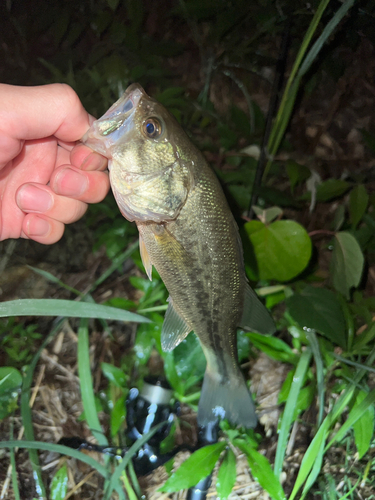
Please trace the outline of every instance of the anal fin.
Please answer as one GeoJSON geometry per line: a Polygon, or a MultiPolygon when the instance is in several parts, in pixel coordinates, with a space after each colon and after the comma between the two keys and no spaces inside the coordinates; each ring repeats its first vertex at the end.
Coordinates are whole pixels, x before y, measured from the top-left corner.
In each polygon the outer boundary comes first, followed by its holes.
{"type": "Polygon", "coordinates": [[[141,258],[147,275],[150,281],[152,281],[152,263],[141,234],[139,234],[139,245],[141,258]]]}
{"type": "Polygon", "coordinates": [[[161,340],[162,349],[166,352],[171,351],[186,338],[186,336],[190,333],[191,329],[186,323],[184,319],[178,314],[173,305],[171,298],[169,298],[169,304],[165,316],[164,322],[162,327],[161,340]]]}
{"type": "Polygon", "coordinates": [[[261,302],[255,292],[254,292],[247,283],[245,290],[245,295],[243,311],[243,315],[239,326],[244,329],[254,331],[261,334],[271,334],[275,332],[276,328],[273,320],[269,312],[261,302]]]}

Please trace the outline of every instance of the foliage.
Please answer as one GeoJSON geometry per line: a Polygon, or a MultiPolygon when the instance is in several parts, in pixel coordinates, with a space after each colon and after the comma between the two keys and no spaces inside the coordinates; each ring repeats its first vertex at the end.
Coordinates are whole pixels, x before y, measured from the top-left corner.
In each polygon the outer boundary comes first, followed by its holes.
{"type": "Polygon", "coordinates": [[[13,366],[21,366],[27,364],[30,360],[32,356],[32,348],[34,342],[41,338],[41,334],[37,332],[37,326],[34,324],[30,324],[26,325],[13,317],[0,321],[0,331],[1,347],[7,355],[9,362],[11,362],[13,366]]]}
{"type": "Polygon", "coordinates": [[[22,384],[22,377],[19,371],[12,367],[0,367],[0,420],[4,419],[7,416],[12,413],[17,407],[18,394],[22,384]]]}
{"type": "MultiPolygon", "coordinates": [[[[345,449],[370,465],[357,470],[364,483],[373,464],[369,451],[374,442],[374,392],[369,375],[374,372],[375,302],[366,289],[366,270],[375,262],[375,200],[366,175],[351,172],[343,178],[321,178],[310,165],[276,156],[280,149],[290,153],[294,146],[285,137],[296,102],[316,86],[339,24],[349,17],[350,44],[357,35],[359,14],[349,12],[354,1],[346,0],[337,5],[326,0],[296,7],[290,2],[236,2],[181,1],[164,13],[150,11],[146,2],[109,0],[92,3],[56,2],[33,2],[33,23],[27,21],[29,5],[24,6],[26,14],[19,17],[17,2],[9,2],[7,15],[13,22],[4,23],[4,45],[10,47],[4,58],[15,71],[6,80],[15,83],[66,82],[73,86],[90,112],[100,116],[132,81],[138,81],[173,113],[200,148],[211,155],[240,227],[247,275],[277,320],[280,336],[266,336],[240,330],[238,334],[238,357],[246,362],[261,351],[290,369],[280,390],[278,403],[283,409],[279,424],[276,454],[273,462],[257,450],[261,437],[221,422],[222,441],[195,451],[170,477],[160,491],[170,492],[190,487],[212,472],[219,461],[217,498],[228,498],[236,478],[236,448],[246,455],[252,475],[274,500],[304,498],[312,488],[329,488],[331,498],[338,498],[334,478],[322,467],[333,445],[345,449]],[[275,65],[275,51],[263,49],[279,40],[290,11],[296,21],[291,29],[293,64],[267,143],[267,165],[254,210],[258,220],[243,220],[240,216],[249,206],[266,119],[261,109],[251,97],[253,75],[270,84],[264,69],[275,65]],[[311,438],[290,491],[280,483],[287,449],[293,446],[292,429],[303,423],[306,409],[316,406],[316,420],[311,427],[311,438]],[[203,80],[188,87],[172,74],[166,61],[185,54],[183,30],[190,31],[203,80]],[[230,82],[231,96],[224,106],[215,97],[215,82],[230,82]],[[33,56],[30,40],[39,40],[42,34],[49,42],[49,53],[33,56]],[[324,226],[311,229],[304,214],[314,212],[324,212],[324,226]]],[[[144,270],[134,240],[138,231],[119,214],[112,196],[91,208],[86,220],[95,237],[94,252],[104,245],[111,264],[86,292],[74,289],[46,271],[36,270],[43,277],[71,294],[78,300],[26,299],[0,303],[0,317],[0,337],[8,366],[0,371],[0,419],[18,410],[18,396],[21,388],[21,411],[27,442],[0,443],[0,447],[25,446],[29,451],[40,498],[47,497],[36,450],[50,450],[72,456],[94,467],[105,480],[105,499],[116,491],[119,498],[136,498],[138,493],[129,464],[141,442],[135,443],[121,462],[111,464],[107,459],[104,466],[80,452],[52,444],[35,442],[29,398],[34,371],[43,347],[58,329],[54,328],[34,356],[33,342],[41,340],[35,324],[12,316],[60,316],[81,318],[78,333],[78,370],[84,411],[82,417],[99,444],[108,445],[108,439],[120,442],[125,420],[125,403],[130,385],[139,385],[156,351],[163,360],[165,375],[173,389],[175,399],[196,409],[206,362],[197,337],[191,334],[171,353],[162,353],[160,339],[167,292],[155,270],[152,282],[140,275],[144,270]],[[99,395],[94,392],[89,353],[89,318],[99,318],[103,329],[110,333],[111,321],[138,321],[133,353],[122,356],[118,364],[101,362],[101,371],[109,384],[99,395]],[[131,258],[138,270],[128,280],[136,298],[112,297],[103,305],[96,304],[92,294],[107,278],[120,273],[122,264],[131,258]],[[108,435],[104,435],[99,415],[103,410],[109,417],[108,435]],[[24,378],[16,368],[24,367],[24,378]]],[[[64,498],[67,492],[67,474],[65,464],[56,472],[50,487],[50,498],[64,498]]],[[[371,131],[359,130],[368,151],[374,151],[374,138],[371,131]]],[[[361,22],[361,36],[374,29],[361,22]]],[[[351,483],[342,495],[351,497],[351,483]]]]}

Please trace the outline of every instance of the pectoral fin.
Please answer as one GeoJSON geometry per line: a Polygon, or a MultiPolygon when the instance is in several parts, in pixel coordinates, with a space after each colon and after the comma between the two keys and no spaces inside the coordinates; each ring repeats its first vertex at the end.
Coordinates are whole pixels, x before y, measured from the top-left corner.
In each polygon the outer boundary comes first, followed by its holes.
{"type": "Polygon", "coordinates": [[[139,234],[139,243],[140,253],[143,265],[144,265],[148,277],[152,282],[152,263],[141,234],[139,234]]]}
{"type": "Polygon", "coordinates": [[[167,352],[171,351],[179,344],[184,340],[191,330],[191,328],[187,325],[185,321],[176,311],[174,307],[171,299],[169,299],[169,303],[168,308],[166,312],[164,322],[162,328],[161,339],[161,343],[163,351],[167,352]]]}
{"type": "Polygon", "coordinates": [[[244,329],[254,331],[263,334],[271,334],[275,332],[276,328],[273,320],[270,314],[263,304],[262,304],[254,291],[253,291],[248,284],[245,289],[245,297],[244,302],[243,315],[239,326],[244,329]]]}

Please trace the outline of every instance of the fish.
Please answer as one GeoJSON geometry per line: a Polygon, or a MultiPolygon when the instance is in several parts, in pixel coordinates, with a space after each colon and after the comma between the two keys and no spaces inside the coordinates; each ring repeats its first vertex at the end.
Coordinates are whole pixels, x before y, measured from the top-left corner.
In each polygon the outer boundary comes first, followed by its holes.
{"type": "Polygon", "coordinates": [[[252,428],[257,424],[255,405],[239,366],[237,352],[237,327],[269,335],[275,332],[275,325],[270,314],[250,287],[245,272],[242,245],[238,228],[217,177],[201,153],[192,143],[183,129],[174,118],[159,102],[148,96],[140,85],[132,84],[101,118],[95,121],[82,140],[90,148],[108,158],[110,184],[119,209],[125,218],[136,223],[139,233],[140,254],[148,277],[152,280],[152,265],[156,268],[169,293],[168,306],[162,328],[161,343],[164,351],[171,351],[193,331],[200,341],[207,363],[198,408],[197,422],[201,426],[215,425],[219,420],[225,418],[234,425],[252,428]]]}

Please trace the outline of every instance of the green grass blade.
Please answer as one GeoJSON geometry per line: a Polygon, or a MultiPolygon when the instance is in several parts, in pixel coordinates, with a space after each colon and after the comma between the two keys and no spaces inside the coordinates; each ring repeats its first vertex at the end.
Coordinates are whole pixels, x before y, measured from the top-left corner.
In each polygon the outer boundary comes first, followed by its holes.
{"type": "Polygon", "coordinates": [[[310,329],[306,329],[305,332],[311,348],[314,357],[316,368],[316,372],[318,395],[319,410],[318,419],[318,427],[321,423],[323,418],[325,389],[324,388],[324,369],[323,360],[320,351],[318,340],[315,331],[310,329]]]}
{"type": "Polygon", "coordinates": [[[284,128],[283,132],[284,132],[290,116],[291,110],[290,108],[286,114],[287,102],[293,94],[295,96],[298,90],[298,87],[292,90],[291,88],[295,80],[296,76],[308,47],[315,32],[322,16],[330,0],[322,0],[319,5],[306,33],[301,45],[286,85],[280,105],[270,136],[268,144],[268,150],[271,154],[275,154],[281,140],[279,131],[284,128]]]}
{"type": "Polygon", "coordinates": [[[79,296],[83,295],[80,291],[74,288],[67,285],[55,276],[52,274],[44,270],[33,267],[28,265],[27,267],[47,280],[58,285],[75,294],[79,296]]]}
{"type": "Polygon", "coordinates": [[[87,424],[100,445],[107,445],[108,442],[102,430],[96,410],[95,399],[90,366],[89,349],[88,320],[82,318],[78,332],[78,371],[82,400],[87,424]]]}
{"type": "Polygon", "coordinates": [[[142,314],[146,313],[155,312],[159,312],[166,311],[168,307],[168,305],[159,305],[161,306],[157,306],[146,308],[138,309],[137,312],[142,314]]]}
{"type": "Polygon", "coordinates": [[[345,435],[348,431],[353,425],[364,413],[371,406],[375,403],[375,389],[373,389],[359,405],[351,412],[350,412],[349,416],[339,430],[325,448],[325,452],[336,442],[342,440],[345,435]]]}
{"type": "Polygon", "coordinates": [[[10,461],[12,469],[11,471],[12,483],[13,493],[16,500],[21,500],[20,494],[19,491],[17,473],[15,456],[15,452],[13,448],[10,452],[10,461]]]}
{"type": "Polygon", "coordinates": [[[141,322],[151,323],[149,319],[134,313],[113,307],[90,303],[56,299],[19,299],[0,303],[0,317],[15,316],[57,316],[87,318],[100,318],[120,321],[141,322]]]}
{"type": "Polygon", "coordinates": [[[99,277],[90,288],[88,292],[91,292],[98,286],[103,282],[124,262],[130,257],[139,246],[139,242],[138,240],[131,245],[123,252],[119,255],[113,259],[111,266],[99,277]]]}
{"type": "Polygon", "coordinates": [[[122,472],[121,478],[125,488],[129,500],[137,500],[137,496],[134,491],[132,487],[125,471],[122,472]]]}
{"type": "Polygon", "coordinates": [[[330,0],[321,0],[319,5],[307,31],[289,77],[271,133],[268,143],[268,151],[271,157],[266,166],[263,178],[267,177],[272,161],[273,156],[276,154],[290,119],[301,80],[316,59],[321,49],[329,37],[354,3],[355,0],[345,0],[341,7],[337,11],[333,17],[327,24],[320,35],[304,58],[305,54],[322,16],[330,0]]]}
{"type": "MultiPolygon", "coordinates": [[[[11,470],[12,484],[13,492],[15,499],[16,500],[21,500],[19,491],[17,473],[15,455],[15,451],[13,447],[10,451],[10,458],[11,470]]],[[[13,416],[10,420],[10,435],[12,441],[13,439],[13,433],[14,427],[13,416]]]]}
{"type": "Polygon", "coordinates": [[[316,480],[321,470],[324,455],[324,451],[325,439],[322,439],[318,444],[318,448],[317,453],[315,459],[313,463],[312,469],[306,481],[300,500],[303,500],[312,486],[316,480]]]}
{"type": "Polygon", "coordinates": [[[364,370],[370,372],[375,373],[375,368],[368,366],[364,364],[355,362],[347,359],[342,356],[339,355],[334,352],[332,352],[333,357],[334,357],[341,362],[350,366],[352,366],[358,369],[364,370]]]}
{"type": "Polygon", "coordinates": [[[138,498],[140,498],[142,497],[142,493],[138,480],[137,476],[134,470],[133,464],[130,460],[128,468],[129,476],[131,480],[133,487],[134,490],[138,498]]]}
{"type": "Polygon", "coordinates": [[[109,500],[111,496],[113,490],[116,489],[116,486],[123,472],[128,465],[131,459],[140,448],[167,422],[162,422],[153,428],[134,443],[129,449],[119,464],[115,469],[111,477],[105,494],[103,500],[109,500]]]}
{"type": "Polygon", "coordinates": [[[311,359],[311,350],[309,349],[303,352],[298,363],[289,394],[284,411],[280,428],[275,460],[274,467],[274,473],[279,480],[282,469],[290,429],[293,419],[295,413],[295,409],[299,393],[302,387],[303,381],[311,359]]]}
{"type": "Polygon", "coordinates": [[[345,0],[340,8],[336,12],[331,20],[327,24],[319,37],[313,45],[302,64],[297,75],[301,78],[310,68],[324,44],[331,35],[339,23],[353,5],[355,0],[345,0]]]}
{"type": "MultiPolygon", "coordinates": [[[[294,500],[299,490],[308,477],[310,473],[314,470],[311,478],[312,480],[318,469],[314,466],[319,457],[321,452],[321,448],[325,443],[329,433],[336,420],[342,413],[350,402],[354,395],[358,384],[366,373],[366,369],[361,369],[355,376],[353,381],[346,388],[340,396],[329,415],[323,421],[311,443],[306,451],[302,461],[300,469],[291,494],[289,500],[294,500]]],[[[368,394],[368,395],[355,409],[334,437],[324,449],[324,453],[335,442],[343,437],[353,424],[360,418],[363,413],[375,400],[375,389],[368,394]]],[[[371,365],[375,359],[375,347],[366,360],[366,365],[371,365]]],[[[306,485],[303,493],[307,493],[308,489],[306,485]]]]}
{"type": "MultiPolygon", "coordinates": [[[[51,339],[59,330],[64,320],[62,318],[47,336],[30,363],[26,370],[22,388],[20,404],[21,410],[22,421],[24,428],[24,434],[27,440],[34,441],[34,434],[32,422],[32,412],[29,404],[30,398],[30,392],[32,384],[34,372],[42,351],[51,339]]],[[[46,499],[47,497],[40,468],[38,455],[36,449],[30,447],[29,452],[29,458],[34,472],[33,476],[36,483],[36,488],[39,499],[46,499]]]]}
{"type": "Polygon", "coordinates": [[[322,16],[325,10],[328,5],[330,0],[322,0],[318,6],[312,19],[302,42],[294,64],[287,82],[284,95],[288,94],[290,87],[296,76],[298,71],[301,66],[304,56],[307,50],[313,36],[318,26],[322,16]]]}
{"type": "Polygon", "coordinates": [[[288,500],[294,500],[299,490],[309,475],[311,471],[314,467],[315,462],[321,451],[322,446],[324,447],[325,442],[327,438],[331,421],[331,417],[329,414],[325,419],[322,424],[319,428],[317,433],[314,437],[308,448],[305,453],[291,494],[288,500]]]}
{"type": "Polygon", "coordinates": [[[77,450],[71,448],[66,446],[53,443],[49,443],[37,441],[18,441],[14,440],[12,441],[4,441],[0,442],[0,448],[12,449],[19,448],[23,448],[31,450],[43,450],[51,452],[55,452],[64,455],[69,456],[78,460],[85,463],[96,470],[100,474],[105,478],[107,478],[109,474],[106,468],[90,456],[77,450]]]}

